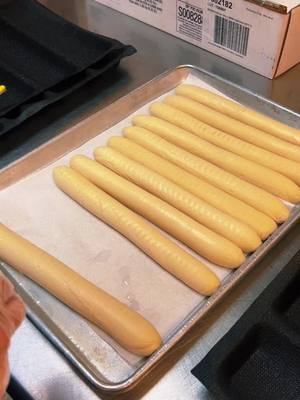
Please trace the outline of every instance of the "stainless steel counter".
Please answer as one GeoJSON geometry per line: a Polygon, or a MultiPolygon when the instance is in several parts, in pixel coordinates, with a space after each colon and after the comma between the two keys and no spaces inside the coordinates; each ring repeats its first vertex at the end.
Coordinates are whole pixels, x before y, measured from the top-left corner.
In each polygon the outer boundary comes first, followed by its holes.
{"type": "MultiPolygon", "coordinates": [[[[60,132],[64,128],[91,113],[98,107],[103,107],[138,86],[164,71],[181,64],[194,64],[218,74],[227,79],[295,111],[300,112],[300,65],[277,79],[271,81],[200,49],[100,5],[91,0],[44,0],[43,3],[53,10],[79,25],[134,45],[138,51],[136,55],[123,61],[119,70],[111,80],[96,79],[59,104],[51,107],[13,131],[1,144],[0,153],[0,167],[9,163],[60,132]],[[18,138],[19,129],[29,134],[26,140],[18,138]]],[[[231,327],[267,285],[298,250],[300,241],[300,227],[296,226],[290,233],[265,259],[231,295],[207,319],[204,325],[196,327],[183,344],[176,346],[174,352],[137,387],[125,395],[118,397],[124,399],[143,399],[152,400],[169,399],[208,400],[212,399],[203,386],[191,375],[190,371],[231,327]]],[[[35,400],[81,400],[106,399],[107,395],[95,392],[31,324],[26,320],[13,339],[10,354],[12,372],[18,381],[24,386],[35,400]]]]}

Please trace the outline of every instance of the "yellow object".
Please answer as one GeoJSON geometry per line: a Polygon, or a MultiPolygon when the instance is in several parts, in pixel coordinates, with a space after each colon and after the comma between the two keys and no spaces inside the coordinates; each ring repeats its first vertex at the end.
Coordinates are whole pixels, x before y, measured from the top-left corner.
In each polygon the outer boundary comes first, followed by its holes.
{"type": "Polygon", "coordinates": [[[288,208],[272,195],[265,191],[251,184],[192,154],[168,142],[164,139],[143,128],[135,127],[124,128],[124,135],[130,139],[183,168],[189,172],[203,179],[252,206],[258,210],[269,216],[277,222],[281,222],[287,219],[289,215],[288,208]]]}
{"type": "MultiPolygon", "coordinates": [[[[201,111],[201,121],[226,132],[241,139],[292,160],[299,162],[300,160],[300,147],[273,136],[262,131],[240,122],[209,108],[199,104],[198,119],[201,111]]],[[[180,110],[165,104],[165,109],[154,113],[153,106],[149,106],[155,116],[165,119],[174,124],[184,129],[192,131],[192,130],[197,129],[198,121],[197,119],[180,110]]]]}
{"type": "Polygon", "coordinates": [[[257,232],[261,239],[266,239],[277,227],[276,223],[269,217],[245,203],[222,190],[199,178],[174,164],[142,147],[129,139],[122,137],[111,137],[108,143],[109,146],[115,149],[131,159],[140,163],[161,175],[167,178],[181,187],[220,210],[245,223],[257,232]]]}
{"type": "Polygon", "coordinates": [[[148,356],[159,347],[161,343],[160,335],[148,321],[112,296],[85,279],[60,261],[4,226],[0,223],[0,259],[13,267],[44,288],[81,315],[101,328],[128,350],[142,356],[148,356]]]}
{"type": "Polygon", "coordinates": [[[300,163],[290,160],[272,152],[247,142],[204,123],[200,121],[202,117],[203,110],[201,108],[205,107],[197,102],[181,96],[170,96],[165,99],[166,103],[187,113],[199,119],[196,129],[193,128],[192,133],[224,149],[232,152],[252,161],[267,167],[284,175],[293,180],[295,183],[300,184],[300,163]]]}
{"type": "MultiPolygon", "coordinates": [[[[300,201],[300,189],[295,183],[285,176],[282,175],[273,170],[239,156],[233,153],[220,148],[175,125],[155,117],[144,116],[134,117],[134,123],[147,129],[157,134],[172,143],[190,152],[251,183],[283,199],[293,203],[300,201]]],[[[165,105],[156,103],[154,109],[158,110],[165,107],[165,105]]]]}
{"type": "Polygon", "coordinates": [[[255,127],[281,139],[300,146],[300,131],[296,129],[248,108],[238,104],[231,100],[227,99],[222,96],[213,93],[208,90],[192,85],[184,84],[177,87],[176,92],[178,94],[195,100],[217,111],[251,126],[255,127]]]}
{"type": "Polygon", "coordinates": [[[191,217],[208,228],[233,242],[245,252],[252,252],[262,243],[257,234],[251,228],[198,198],[162,176],[140,164],[131,160],[112,148],[105,147],[95,149],[94,154],[96,160],[110,169],[156,196],[160,198],[191,217]]]}
{"type": "Polygon", "coordinates": [[[96,162],[84,156],[76,156],[71,159],[70,163],[71,167],[113,197],[148,220],[188,246],[196,252],[211,261],[219,265],[230,268],[235,268],[241,265],[245,259],[243,253],[235,244],[206,228],[170,205],[116,174],[110,170],[96,162]]]}
{"type": "Polygon", "coordinates": [[[58,187],[79,204],[104,222],[122,234],[171,274],[199,293],[206,295],[212,294],[218,287],[220,283],[216,275],[207,267],[163,235],[149,223],[90,182],[80,174],[71,168],[65,167],[57,167],[54,171],[54,179],[58,187]]]}
{"type": "Polygon", "coordinates": [[[0,95],[6,92],[6,90],[7,90],[5,85],[0,85],[0,95]]]}

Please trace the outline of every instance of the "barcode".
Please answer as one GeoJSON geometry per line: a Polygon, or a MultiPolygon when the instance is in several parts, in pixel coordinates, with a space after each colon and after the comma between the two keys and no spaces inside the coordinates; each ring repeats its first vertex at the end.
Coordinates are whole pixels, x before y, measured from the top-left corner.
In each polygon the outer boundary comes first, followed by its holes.
{"type": "Polygon", "coordinates": [[[249,35],[249,27],[244,25],[222,17],[215,15],[214,38],[215,43],[227,48],[242,55],[246,56],[247,52],[248,43],[249,35]]]}

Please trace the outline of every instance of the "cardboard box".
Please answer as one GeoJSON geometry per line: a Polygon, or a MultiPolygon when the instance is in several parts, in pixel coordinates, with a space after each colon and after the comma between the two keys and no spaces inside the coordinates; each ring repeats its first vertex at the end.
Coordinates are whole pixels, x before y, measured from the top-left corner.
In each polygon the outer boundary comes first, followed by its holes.
{"type": "Polygon", "coordinates": [[[254,71],[269,78],[277,77],[300,61],[300,5],[299,0],[284,0],[280,2],[259,0],[248,1],[244,0],[96,0],[101,3],[153,26],[254,71]]]}

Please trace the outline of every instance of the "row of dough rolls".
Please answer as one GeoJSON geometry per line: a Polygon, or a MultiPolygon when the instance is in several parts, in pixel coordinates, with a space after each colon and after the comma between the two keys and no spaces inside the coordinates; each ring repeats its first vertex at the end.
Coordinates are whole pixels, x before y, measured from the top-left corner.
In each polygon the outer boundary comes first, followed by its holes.
{"type": "MultiPolygon", "coordinates": [[[[55,184],[71,198],[92,214],[125,236],[169,273],[200,294],[207,296],[213,294],[221,284],[217,275],[205,264],[164,235],[165,232],[211,262],[226,268],[238,268],[245,260],[245,253],[254,252],[268,236],[272,234],[278,225],[288,218],[289,211],[279,198],[295,203],[300,201],[300,156],[298,131],[203,89],[190,85],[181,85],[176,90],[176,95],[166,97],[163,103],[153,103],[150,108],[151,115],[138,116],[133,119],[133,126],[123,129],[124,137],[112,137],[108,142],[108,147],[96,148],[94,152],[95,160],[78,154],[70,160],[70,166],[56,167],[53,173],[55,184]]],[[[143,317],[82,277],[58,260],[0,224],[0,258],[5,261],[35,281],[83,316],[99,326],[129,351],[142,356],[149,355],[161,345],[161,338],[155,327],[143,317]]]]}
{"type": "Polygon", "coordinates": [[[75,155],[70,161],[70,167],[57,167],[54,172],[54,179],[58,187],[90,212],[128,238],[166,270],[191,288],[204,295],[210,295],[217,289],[220,283],[217,277],[209,268],[166,237],[152,225],[158,227],[213,263],[228,268],[236,268],[244,262],[246,253],[255,251],[268,236],[273,233],[277,226],[288,218],[289,210],[278,197],[293,203],[300,201],[298,152],[292,139],[295,132],[287,131],[286,135],[290,140],[289,144],[284,143],[284,137],[276,138],[270,143],[269,133],[261,135],[262,141],[257,140],[260,126],[253,126],[249,132],[243,121],[234,120],[235,112],[220,114],[219,110],[208,109],[209,104],[199,104],[197,90],[184,85],[177,89],[177,96],[168,96],[163,103],[153,103],[150,108],[150,116],[138,116],[133,119],[133,126],[123,129],[124,137],[112,137],[108,142],[108,146],[94,149],[94,160],[82,155],[75,155]]]}

